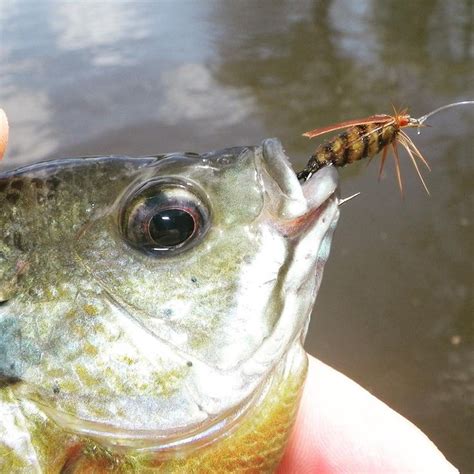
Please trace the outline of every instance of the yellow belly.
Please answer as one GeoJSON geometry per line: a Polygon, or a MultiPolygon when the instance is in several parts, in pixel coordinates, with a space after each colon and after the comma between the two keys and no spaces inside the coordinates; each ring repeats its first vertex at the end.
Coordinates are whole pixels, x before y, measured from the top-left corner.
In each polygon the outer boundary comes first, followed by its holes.
{"type": "MultiPolygon", "coordinates": [[[[300,367],[283,377],[275,378],[262,401],[250,409],[241,421],[232,431],[216,442],[187,454],[178,452],[168,459],[158,458],[152,453],[129,450],[116,451],[102,446],[94,440],[67,433],[42,414],[34,411],[30,402],[20,402],[22,422],[28,433],[31,449],[28,457],[23,450],[15,450],[0,442],[0,472],[34,472],[34,465],[46,473],[111,473],[145,473],[149,472],[168,473],[185,473],[232,472],[259,473],[273,472],[281,459],[296,413],[307,369],[307,360],[305,356],[300,367]],[[33,458],[36,462],[30,463],[33,458]]],[[[13,408],[17,402],[4,391],[1,398],[13,408]]],[[[18,409],[15,417],[21,415],[18,409]]]]}

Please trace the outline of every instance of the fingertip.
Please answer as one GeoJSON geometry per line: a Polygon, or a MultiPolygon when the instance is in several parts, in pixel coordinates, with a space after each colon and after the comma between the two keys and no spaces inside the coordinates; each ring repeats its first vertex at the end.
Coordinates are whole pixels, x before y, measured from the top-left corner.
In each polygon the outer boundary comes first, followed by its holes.
{"type": "Polygon", "coordinates": [[[0,108],[0,159],[2,159],[4,155],[7,145],[8,141],[9,131],[8,122],[6,114],[3,109],[0,108]]]}

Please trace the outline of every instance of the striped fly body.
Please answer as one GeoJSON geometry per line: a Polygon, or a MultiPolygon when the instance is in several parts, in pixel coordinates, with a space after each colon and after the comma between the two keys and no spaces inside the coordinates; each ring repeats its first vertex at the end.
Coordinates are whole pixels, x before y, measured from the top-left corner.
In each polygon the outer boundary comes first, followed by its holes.
{"type": "Polygon", "coordinates": [[[384,166],[389,148],[391,146],[395,162],[398,184],[401,193],[403,191],[398,150],[398,144],[402,145],[407,152],[415,168],[419,178],[425,190],[429,194],[428,188],[420,171],[417,160],[422,163],[430,170],[428,163],[411,139],[404,131],[404,127],[423,127],[427,118],[444,109],[460,105],[473,105],[474,101],[463,101],[442,106],[419,118],[414,118],[407,114],[407,108],[399,112],[394,111],[394,115],[378,114],[364,118],[346,121],[305,132],[303,136],[312,138],[338,130],[345,129],[343,132],[317,147],[304,170],[298,173],[298,179],[305,181],[320,169],[329,165],[340,167],[367,158],[371,159],[382,151],[382,155],[379,172],[380,177],[384,166]]]}

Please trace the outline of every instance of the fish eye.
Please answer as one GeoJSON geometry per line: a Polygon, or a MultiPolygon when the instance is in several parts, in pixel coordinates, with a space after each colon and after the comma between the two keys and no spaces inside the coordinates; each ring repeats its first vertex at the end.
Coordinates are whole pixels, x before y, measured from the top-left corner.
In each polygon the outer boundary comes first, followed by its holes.
{"type": "Polygon", "coordinates": [[[122,236],[129,245],[147,254],[161,256],[174,254],[187,250],[200,242],[207,231],[210,223],[210,209],[203,195],[190,183],[176,179],[169,179],[163,178],[149,181],[136,187],[126,194],[122,201],[119,213],[119,225],[122,236]]]}

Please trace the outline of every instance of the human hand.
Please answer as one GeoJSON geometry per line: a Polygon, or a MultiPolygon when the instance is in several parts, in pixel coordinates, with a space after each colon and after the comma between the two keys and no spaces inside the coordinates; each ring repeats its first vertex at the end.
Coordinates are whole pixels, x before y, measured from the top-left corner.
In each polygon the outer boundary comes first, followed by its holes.
{"type": "Polygon", "coordinates": [[[458,472],[445,458],[433,443],[414,425],[347,377],[318,360],[309,355],[309,370],[296,423],[278,471],[281,474],[296,473],[300,474],[359,473],[454,473],[458,472]]]}
{"type": "Polygon", "coordinates": [[[2,159],[7,145],[8,139],[8,131],[9,133],[7,117],[5,113],[1,108],[0,110],[0,160],[2,159]]]}

